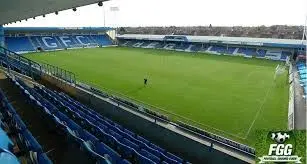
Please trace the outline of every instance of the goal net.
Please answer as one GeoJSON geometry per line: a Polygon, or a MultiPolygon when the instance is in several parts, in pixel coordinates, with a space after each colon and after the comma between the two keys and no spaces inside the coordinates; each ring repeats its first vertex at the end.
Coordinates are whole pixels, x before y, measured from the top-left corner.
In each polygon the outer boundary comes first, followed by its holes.
{"type": "Polygon", "coordinates": [[[274,79],[275,81],[277,77],[283,74],[286,70],[286,65],[284,64],[282,65],[280,64],[279,63],[275,69],[274,79]]]}

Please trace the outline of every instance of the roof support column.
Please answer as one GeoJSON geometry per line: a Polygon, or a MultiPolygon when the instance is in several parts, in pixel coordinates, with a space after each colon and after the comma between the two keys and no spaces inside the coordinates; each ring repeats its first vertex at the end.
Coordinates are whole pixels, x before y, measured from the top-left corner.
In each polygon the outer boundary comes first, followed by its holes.
{"type": "Polygon", "coordinates": [[[0,46],[4,47],[4,38],[5,40],[4,35],[4,29],[2,25],[0,25],[0,46]]]}

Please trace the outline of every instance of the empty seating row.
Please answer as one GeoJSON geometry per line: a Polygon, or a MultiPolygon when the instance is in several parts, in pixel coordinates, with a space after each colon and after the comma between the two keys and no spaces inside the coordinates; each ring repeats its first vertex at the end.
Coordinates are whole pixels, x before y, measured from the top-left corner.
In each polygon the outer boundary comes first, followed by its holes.
{"type": "Polygon", "coordinates": [[[28,37],[24,36],[22,37],[5,37],[5,42],[7,46],[8,49],[15,52],[26,51],[33,51],[35,50],[30,41],[28,37]]]}
{"type": "Polygon", "coordinates": [[[127,160],[133,163],[185,163],[182,159],[151,143],[142,137],[137,135],[97,113],[62,93],[58,93],[50,90],[44,87],[43,88],[35,87],[35,89],[26,88],[31,91],[31,95],[33,95],[39,103],[35,102],[34,104],[41,104],[47,113],[55,113],[51,114],[56,118],[58,125],[61,122],[65,122],[65,131],[70,134],[68,136],[82,145],[90,152],[102,155],[103,150],[109,149],[103,156],[107,156],[110,161],[118,163],[122,162],[129,163],[127,160]]]}
{"type": "MultiPolygon", "coordinates": [[[[8,101],[3,92],[0,89],[0,93],[1,107],[0,106],[2,117],[1,124],[2,126],[5,122],[5,127],[9,128],[10,135],[13,135],[18,137],[14,140],[16,140],[18,148],[19,148],[20,152],[25,153],[25,157],[26,155],[30,161],[28,162],[39,164],[50,164],[52,163],[45,153],[43,152],[42,148],[35,138],[32,135],[13,107],[8,101]]],[[[8,148],[6,148],[0,147],[4,150],[8,148]]],[[[7,151],[3,151],[1,152],[5,152],[7,151]]]]}
{"type": "MultiPolygon", "coordinates": [[[[79,123],[84,129],[86,129],[97,136],[101,136],[101,131],[104,135],[113,137],[113,143],[115,139],[119,144],[123,144],[133,148],[136,152],[131,151],[136,154],[139,153],[147,157],[157,163],[164,161],[168,163],[181,163],[184,161],[178,157],[151,143],[142,137],[135,134],[119,125],[104,117],[100,116],[100,114],[96,112],[73,100],[64,94],[58,94],[45,88],[46,89],[38,89],[38,92],[44,94],[45,97],[49,97],[55,104],[63,104],[64,106],[59,105],[59,108],[65,107],[67,109],[66,114],[72,116],[72,119],[79,123]]],[[[116,145],[109,145],[114,148],[119,151],[121,150],[116,149],[116,145]]],[[[112,141],[105,139],[106,143],[111,143],[112,141]]],[[[129,158],[130,161],[134,159],[129,158]]]]}
{"type": "MultiPolygon", "coordinates": [[[[38,113],[40,113],[45,120],[56,129],[58,130],[59,134],[63,134],[67,135],[68,141],[73,145],[77,145],[80,149],[84,151],[84,154],[88,154],[88,159],[86,163],[91,163],[110,164],[111,162],[104,155],[108,153],[104,146],[101,146],[105,149],[100,149],[100,154],[92,151],[88,146],[88,142],[92,135],[83,129],[70,119],[62,119],[66,118],[65,115],[58,111],[58,109],[28,86],[22,81],[18,79],[16,80],[12,79],[16,86],[17,86],[21,89],[21,93],[27,98],[27,102],[35,106],[39,109],[38,113]]],[[[117,161],[112,163],[117,163],[117,161]]]]}
{"type": "Polygon", "coordinates": [[[307,92],[307,73],[306,68],[307,68],[305,63],[303,62],[298,62],[296,65],[297,67],[300,79],[300,85],[303,87],[305,96],[306,96],[307,92]]]}

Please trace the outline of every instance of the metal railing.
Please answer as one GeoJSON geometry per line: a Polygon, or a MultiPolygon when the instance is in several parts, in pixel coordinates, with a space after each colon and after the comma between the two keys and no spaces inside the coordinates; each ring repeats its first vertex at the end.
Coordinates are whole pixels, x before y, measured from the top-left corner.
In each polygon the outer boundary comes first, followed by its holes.
{"type": "Polygon", "coordinates": [[[0,61],[2,65],[3,66],[7,68],[7,69],[9,73],[11,69],[13,69],[18,72],[26,75],[33,78],[34,79],[39,78],[43,75],[45,74],[47,75],[51,75],[67,82],[75,84],[76,82],[76,78],[75,74],[71,72],[58,67],[45,63],[40,64],[23,56],[9,50],[5,48],[0,46],[0,61]]]}
{"type": "Polygon", "coordinates": [[[74,73],[70,71],[68,71],[64,69],[60,68],[56,66],[51,65],[46,63],[41,63],[42,71],[43,72],[46,74],[54,76],[58,78],[67,82],[75,84],[76,82],[76,77],[74,73]]]}
{"type": "Polygon", "coordinates": [[[211,141],[209,142],[217,143],[223,146],[228,147],[244,154],[254,157],[255,155],[255,149],[251,147],[232,140],[221,136],[216,134],[221,134],[224,136],[230,136],[233,138],[242,139],[242,137],[231,134],[200,123],[185,117],[176,114],[163,109],[132,98],[124,94],[88,82],[82,82],[78,81],[76,84],[80,87],[87,90],[93,94],[99,95],[105,98],[108,98],[113,101],[121,105],[133,110],[151,117],[157,120],[171,124],[183,130],[199,137],[211,141]]]}

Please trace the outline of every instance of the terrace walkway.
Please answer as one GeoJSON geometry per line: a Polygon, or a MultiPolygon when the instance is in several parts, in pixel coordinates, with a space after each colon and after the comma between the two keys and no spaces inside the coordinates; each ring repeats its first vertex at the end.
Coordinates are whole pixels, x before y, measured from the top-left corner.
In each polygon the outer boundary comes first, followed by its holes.
{"type": "Polygon", "coordinates": [[[299,77],[298,71],[296,66],[293,66],[294,80],[294,92],[295,96],[294,103],[294,128],[298,130],[306,130],[306,109],[306,101],[303,97],[304,94],[303,87],[300,86],[299,77]]]}

